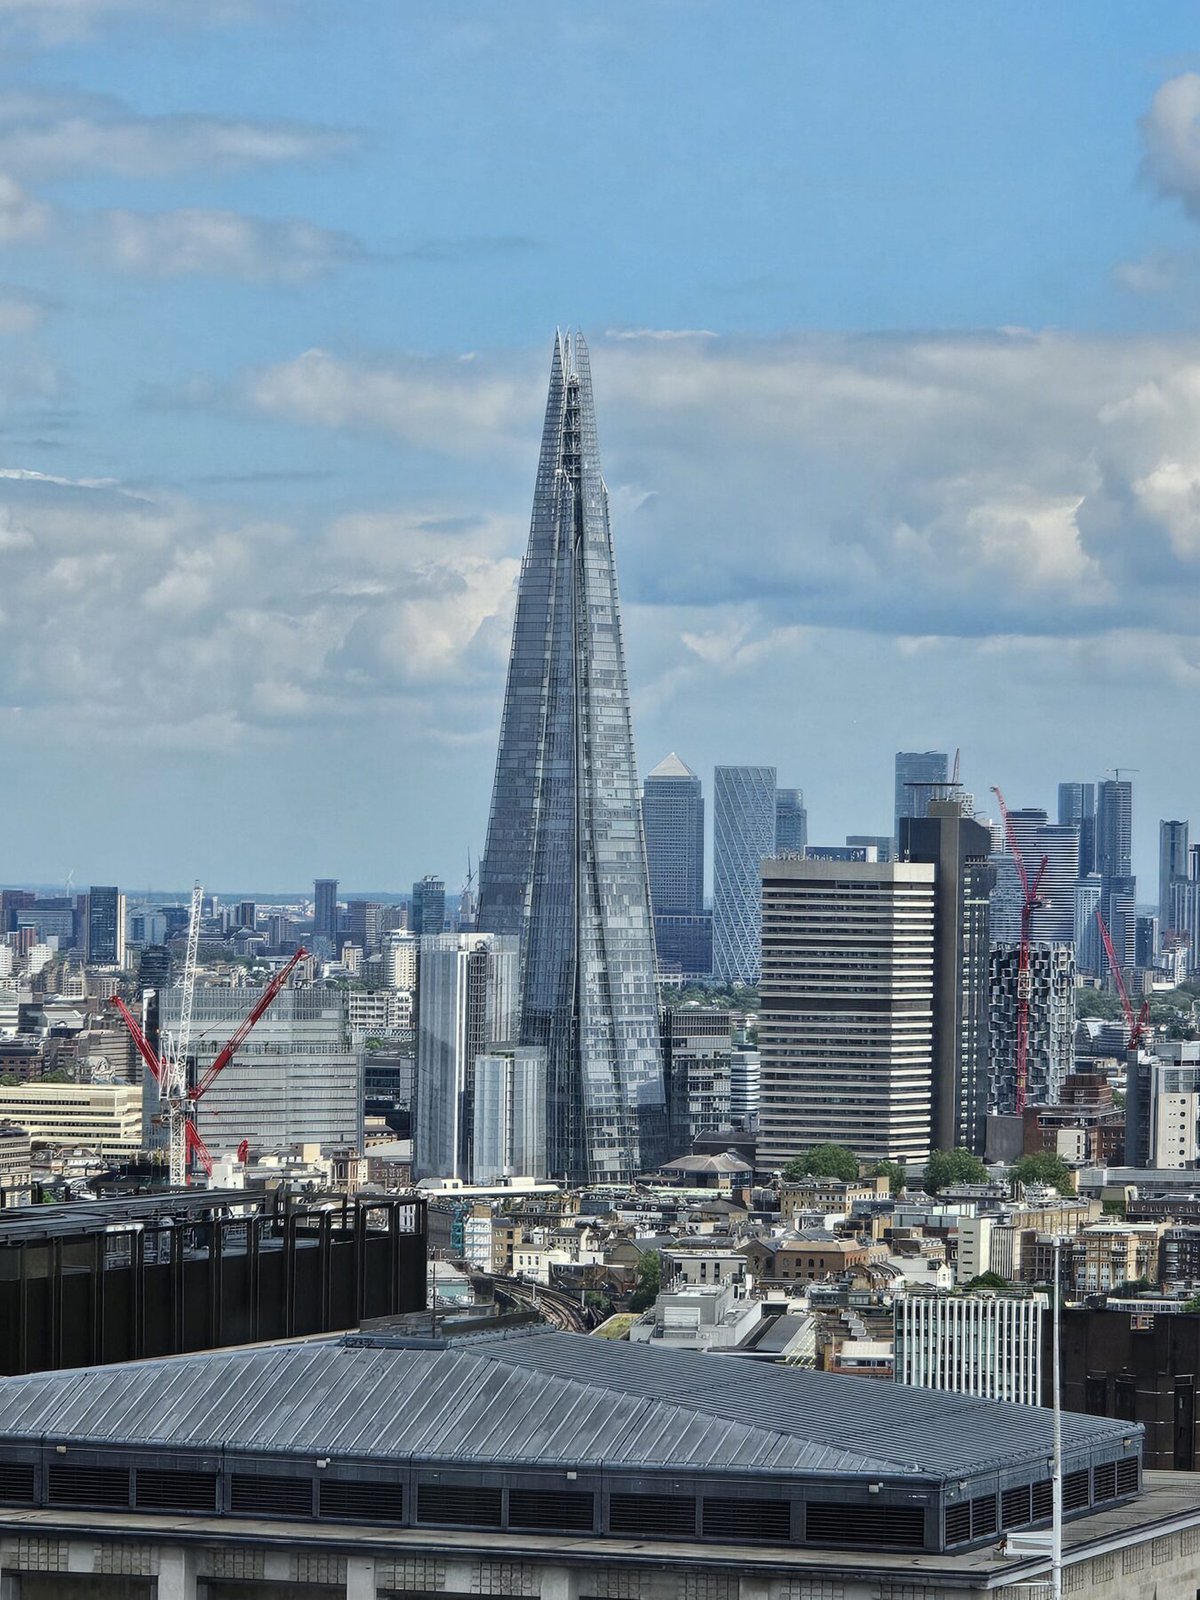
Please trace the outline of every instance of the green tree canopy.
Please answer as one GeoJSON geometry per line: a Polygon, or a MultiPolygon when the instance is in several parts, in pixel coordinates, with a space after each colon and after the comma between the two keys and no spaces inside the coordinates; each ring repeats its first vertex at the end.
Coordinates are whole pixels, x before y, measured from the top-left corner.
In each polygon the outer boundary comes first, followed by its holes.
{"type": "Polygon", "coordinates": [[[630,1309],[639,1312],[649,1309],[657,1299],[661,1284],[661,1260],[658,1251],[645,1251],[640,1257],[637,1270],[638,1280],[637,1286],[629,1301],[630,1309]]]}
{"type": "Polygon", "coordinates": [[[1011,1174],[1013,1179],[1023,1184],[1040,1184],[1054,1187],[1062,1194],[1073,1193],[1075,1188],[1074,1174],[1063,1158],[1052,1151],[1042,1151],[1023,1156],[1013,1163],[1011,1174]]]}
{"type": "Polygon", "coordinates": [[[867,1176],[874,1177],[887,1177],[889,1184],[889,1190],[892,1195],[898,1194],[905,1188],[907,1180],[907,1170],[904,1165],[888,1160],[877,1162],[870,1170],[867,1176]]]}
{"type": "Polygon", "coordinates": [[[1075,987],[1075,1013],[1077,1018],[1098,1018],[1102,1020],[1119,1020],[1123,1014],[1119,999],[1114,993],[1084,985],[1075,987]]]}
{"type": "Polygon", "coordinates": [[[987,1169],[982,1160],[964,1148],[959,1147],[949,1151],[934,1150],[924,1169],[924,1186],[927,1192],[935,1194],[946,1188],[958,1185],[987,1183],[988,1179],[987,1169]]]}
{"type": "Polygon", "coordinates": [[[853,1152],[842,1145],[827,1142],[815,1145],[803,1154],[790,1161],[784,1169],[783,1176],[787,1181],[795,1181],[808,1176],[837,1178],[849,1182],[859,1177],[859,1162],[853,1152]]]}
{"type": "Polygon", "coordinates": [[[1011,1287],[1011,1283],[999,1274],[992,1271],[988,1271],[971,1278],[964,1287],[967,1291],[983,1289],[1002,1289],[1011,1287]]]}

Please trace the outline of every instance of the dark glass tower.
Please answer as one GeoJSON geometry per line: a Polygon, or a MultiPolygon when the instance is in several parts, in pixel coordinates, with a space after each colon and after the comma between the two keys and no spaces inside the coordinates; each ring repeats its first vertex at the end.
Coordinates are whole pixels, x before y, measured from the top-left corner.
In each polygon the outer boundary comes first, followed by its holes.
{"type": "Polygon", "coordinates": [[[572,1183],[624,1181],[658,1161],[665,1133],[665,1097],[657,1018],[651,913],[606,487],[601,475],[587,347],[580,336],[556,336],[528,547],[521,575],[486,847],[480,867],[478,929],[521,938],[521,1043],[546,1049],[548,1170],[572,1183]]]}

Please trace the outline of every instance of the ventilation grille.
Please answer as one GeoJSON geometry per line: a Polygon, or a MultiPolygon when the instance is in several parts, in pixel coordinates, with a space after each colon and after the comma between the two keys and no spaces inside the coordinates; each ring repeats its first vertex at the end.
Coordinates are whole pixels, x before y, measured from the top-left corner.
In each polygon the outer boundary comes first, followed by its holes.
{"type": "Polygon", "coordinates": [[[1121,1460],[1117,1465],[1117,1493],[1121,1495],[1137,1492],[1139,1485],[1139,1460],[1135,1457],[1121,1460]]]}
{"type": "Polygon", "coordinates": [[[924,1548],[924,1510],[918,1507],[878,1506],[812,1501],[806,1507],[806,1539],[808,1543],[843,1548],[869,1547],[924,1548]]]}
{"type": "Polygon", "coordinates": [[[1063,1482],[1063,1507],[1065,1511],[1077,1510],[1087,1507],[1090,1502],[1090,1473],[1086,1468],[1065,1475],[1063,1482]]]}
{"type": "Polygon", "coordinates": [[[502,1490],[496,1488],[451,1486],[432,1484],[421,1484],[418,1489],[418,1520],[426,1523],[499,1528],[501,1524],[502,1490]]]}
{"type": "Polygon", "coordinates": [[[93,1468],[58,1465],[51,1465],[48,1474],[48,1504],[57,1505],[129,1506],[129,1474],[127,1470],[98,1467],[93,1468]]]}
{"type": "Polygon", "coordinates": [[[1053,1486],[1051,1480],[1042,1480],[1032,1485],[1032,1520],[1039,1521],[1051,1517],[1053,1509],[1053,1486]]]}
{"type": "Polygon", "coordinates": [[[997,1502],[995,1494],[976,1498],[971,1501],[971,1539],[977,1539],[995,1533],[997,1528],[997,1502]]]}
{"type": "Polygon", "coordinates": [[[255,1476],[247,1474],[233,1474],[230,1480],[230,1511],[259,1515],[276,1514],[311,1518],[313,1514],[313,1485],[311,1479],[281,1476],[255,1476]]]}
{"type": "Polygon", "coordinates": [[[399,1483],[323,1480],[320,1486],[320,1515],[324,1518],[335,1518],[355,1521],[401,1523],[404,1516],[404,1486],[399,1483]]]}
{"type": "Polygon", "coordinates": [[[594,1524],[594,1496],[590,1493],[571,1491],[554,1492],[515,1490],[509,1492],[508,1526],[512,1528],[553,1531],[592,1531],[594,1524]]]}
{"type": "Polygon", "coordinates": [[[211,1513],[215,1510],[217,1478],[215,1473],[193,1472],[178,1470],[151,1470],[138,1468],[134,1489],[138,1508],[180,1510],[211,1513]]]}
{"type": "Polygon", "coordinates": [[[1093,1470],[1093,1501],[1098,1502],[1110,1500],[1117,1496],[1117,1467],[1115,1461],[1095,1466],[1093,1470]]]}
{"type": "Polygon", "coordinates": [[[632,1533],[656,1536],[681,1535],[695,1537],[696,1505],[694,1499],[688,1497],[615,1494],[610,1497],[609,1518],[609,1531],[615,1533],[632,1533]]]}
{"type": "Polygon", "coordinates": [[[948,1546],[966,1542],[970,1540],[971,1511],[970,1502],[962,1502],[947,1507],[945,1514],[945,1541],[948,1546]]]}
{"type": "Polygon", "coordinates": [[[1004,1490],[1001,1497],[1001,1506],[1002,1526],[1006,1529],[1025,1525],[1032,1520],[1031,1501],[1031,1485],[1028,1484],[1004,1490]]]}
{"type": "Polygon", "coordinates": [[[0,1501],[32,1503],[34,1499],[35,1479],[33,1464],[0,1463],[0,1501]]]}
{"type": "Polygon", "coordinates": [[[786,1501],[770,1501],[743,1499],[705,1498],[702,1503],[703,1537],[739,1542],[786,1543],[790,1542],[790,1503],[786,1501]]]}

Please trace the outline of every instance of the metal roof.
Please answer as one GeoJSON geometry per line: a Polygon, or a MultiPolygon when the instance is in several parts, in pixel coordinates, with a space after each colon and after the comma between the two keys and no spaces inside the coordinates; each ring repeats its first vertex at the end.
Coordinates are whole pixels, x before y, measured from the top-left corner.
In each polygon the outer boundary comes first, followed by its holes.
{"type": "MultiPolygon", "coordinates": [[[[463,1338],[436,1349],[358,1335],[355,1339],[229,1351],[0,1380],[0,1446],[31,1439],[183,1450],[242,1451],[473,1464],[497,1461],[555,1466],[900,1474],[941,1479],[1050,1455],[1050,1412],[859,1379],[549,1332],[525,1336],[463,1338]]],[[[1140,1430],[1109,1419],[1064,1416],[1064,1447],[1107,1446],[1140,1430]]]]}

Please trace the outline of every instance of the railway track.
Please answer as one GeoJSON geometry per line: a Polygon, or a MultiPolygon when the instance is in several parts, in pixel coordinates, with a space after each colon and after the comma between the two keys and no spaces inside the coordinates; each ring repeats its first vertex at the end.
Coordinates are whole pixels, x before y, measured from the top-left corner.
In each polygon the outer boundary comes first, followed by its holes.
{"type": "Polygon", "coordinates": [[[573,1297],[560,1291],[518,1279],[496,1276],[493,1280],[496,1292],[518,1305],[536,1312],[549,1324],[564,1331],[586,1333],[590,1331],[591,1321],[589,1314],[573,1297]]]}

